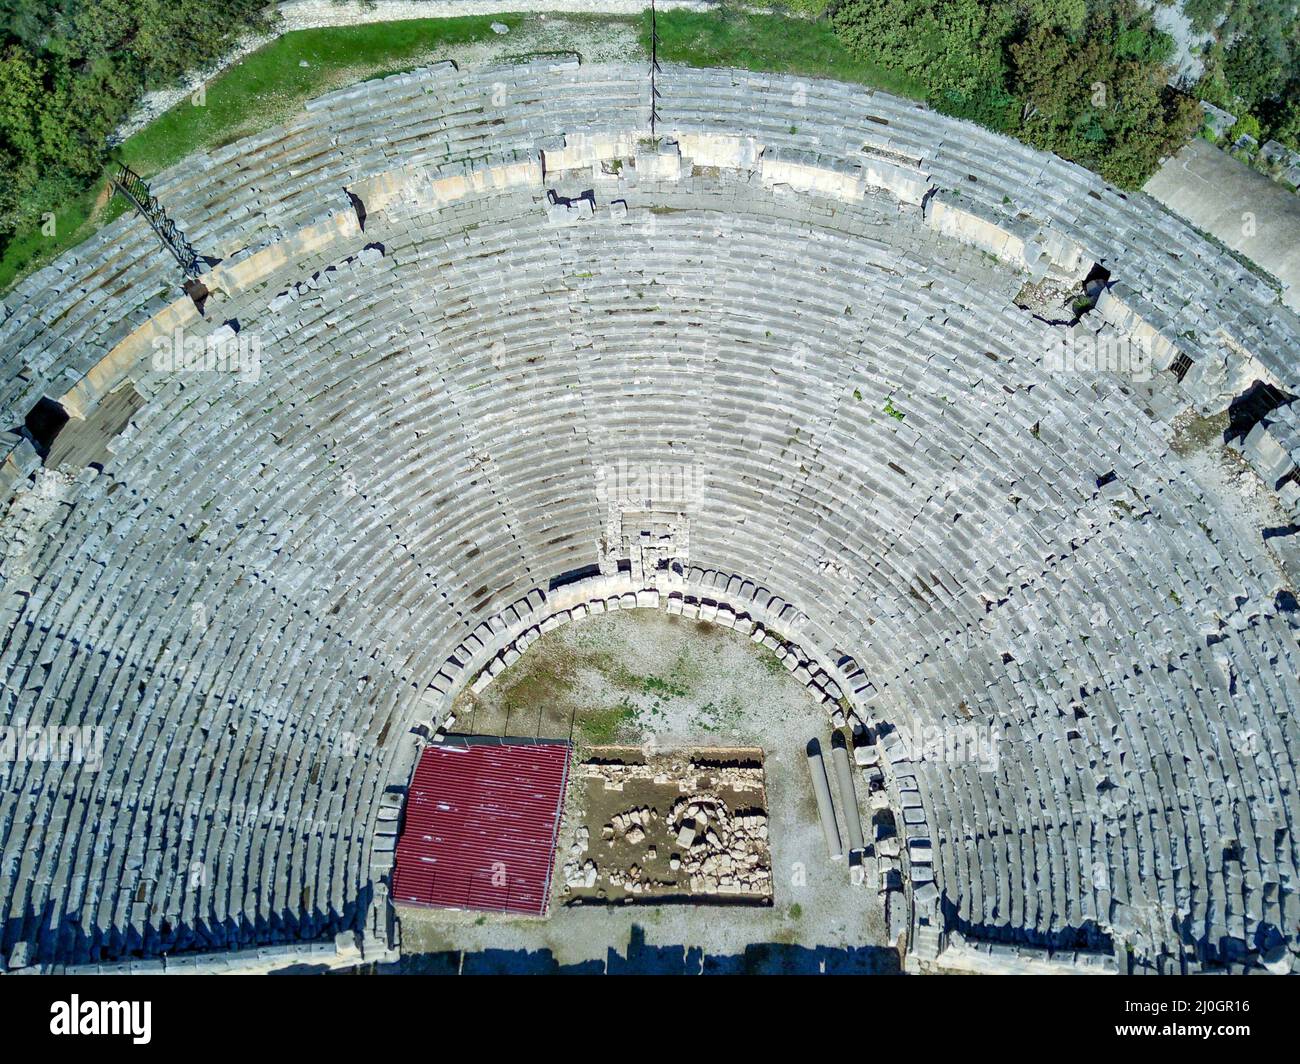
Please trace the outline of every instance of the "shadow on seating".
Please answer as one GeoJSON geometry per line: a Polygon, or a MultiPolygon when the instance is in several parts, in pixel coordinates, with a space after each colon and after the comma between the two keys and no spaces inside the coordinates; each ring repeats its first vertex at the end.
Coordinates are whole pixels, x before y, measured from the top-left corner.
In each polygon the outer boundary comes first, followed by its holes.
{"type": "Polygon", "coordinates": [[[384,973],[457,974],[665,974],[900,974],[898,951],[880,946],[845,947],[813,946],[779,943],[751,944],[740,954],[708,954],[702,947],[681,945],[658,946],[647,944],[644,929],[634,924],[625,954],[610,946],[605,959],[595,958],[571,964],[560,964],[550,949],[528,950],[489,949],[473,952],[450,951],[404,956],[399,963],[379,967],[384,973]]]}
{"type": "Polygon", "coordinates": [[[941,901],[945,924],[948,929],[958,931],[966,940],[1019,946],[1051,953],[1080,951],[1113,953],[1114,943],[1112,936],[1091,919],[1078,926],[1071,925],[1054,932],[1041,932],[1016,926],[975,923],[960,918],[956,906],[945,893],[941,901]]]}
{"type": "Polygon", "coordinates": [[[1292,401],[1296,397],[1265,382],[1257,380],[1249,388],[1234,399],[1228,408],[1229,424],[1224,433],[1224,442],[1228,443],[1235,439],[1243,439],[1259,421],[1265,418],[1275,409],[1292,401]]]}
{"type": "Polygon", "coordinates": [[[342,911],[312,909],[306,913],[286,910],[255,920],[196,920],[192,923],[146,922],[143,929],[114,927],[87,930],[69,913],[51,930],[54,905],[47,905],[38,913],[29,906],[22,917],[9,918],[0,928],[0,969],[18,942],[37,940],[28,963],[65,965],[108,964],[156,958],[164,954],[171,956],[324,941],[344,931],[357,929],[370,904],[372,887],[366,884],[342,911]]]}

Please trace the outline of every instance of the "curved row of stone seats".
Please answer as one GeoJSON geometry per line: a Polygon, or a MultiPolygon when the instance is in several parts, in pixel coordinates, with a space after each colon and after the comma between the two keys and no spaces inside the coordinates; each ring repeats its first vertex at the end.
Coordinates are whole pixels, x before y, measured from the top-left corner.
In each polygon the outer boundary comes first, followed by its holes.
{"type": "MultiPolygon", "coordinates": [[[[18,424],[41,394],[62,394],[61,379],[73,383],[132,329],[180,294],[178,280],[145,222],[129,213],[19,286],[4,303],[10,312],[0,316],[0,351],[3,355],[4,407],[9,424],[18,424]]],[[[356,174],[346,150],[330,151],[333,131],[330,106],[308,110],[300,119],[210,154],[197,155],[152,180],[153,189],[202,255],[224,259],[262,250],[277,239],[348,206],[342,189],[356,174]],[[286,197],[285,174],[300,179],[286,197]]],[[[490,136],[497,126],[482,116],[483,93],[492,83],[476,84],[467,90],[467,115],[479,111],[480,138],[490,136]]],[[[386,92],[392,91],[394,82],[440,80],[441,71],[434,69],[386,80],[386,92]]],[[[430,110],[421,90],[409,101],[430,110]]],[[[382,108],[372,116],[380,126],[387,120],[382,108]]],[[[374,160],[376,169],[386,169],[382,155],[374,160]]],[[[527,66],[510,69],[516,77],[526,73],[527,66]]]]}
{"type": "Polygon", "coordinates": [[[1009,230],[1031,224],[1044,228],[1047,241],[1078,248],[1085,260],[1102,263],[1132,291],[1135,315],[1157,322],[1168,343],[1189,355],[1197,369],[1187,382],[1201,403],[1218,410],[1255,375],[1282,379],[1288,375],[1288,338],[1296,336],[1296,316],[1281,306],[1271,285],[1142,194],[1121,194],[1082,169],[982,129],[936,115],[904,100],[818,80],[749,75],[730,71],[673,71],[662,86],[663,111],[678,128],[755,129],[771,146],[818,144],[831,153],[884,152],[901,162],[913,161],[936,187],[977,205],[1009,230]]]}
{"type": "MultiPolygon", "coordinates": [[[[288,124],[164,174],[155,183],[191,233],[212,240],[209,254],[237,256],[335,210],[341,188],[370,172],[474,158],[489,137],[493,149],[535,150],[540,138],[528,122],[540,99],[548,98],[549,137],[591,126],[640,125],[640,83],[624,67],[559,70],[544,62],[463,74],[447,64],[344,90],[322,99],[288,124]],[[231,219],[245,219],[245,234],[227,239],[208,227],[229,225],[231,219]],[[588,102],[595,95],[606,104],[594,118],[588,102]]],[[[1231,278],[1230,289],[1192,300],[1180,311],[1193,327],[1179,333],[1185,348],[1205,307],[1214,306],[1216,322],[1231,322],[1231,343],[1248,348],[1262,365],[1250,365],[1249,372],[1277,371],[1295,322],[1266,316],[1232,302],[1251,277],[1185,227],[1154,216],[1158,210],[1142,196],[1120,197],[1086,173],[1017,144],[882,95],[822,81],[670,68],[663,90],[681,129],[731,129],[785,152],[804,151],[810,142],[832,157],[861,154],[862,144],[934,171],[926,176],[1014,223],[1008,201],[1022,217],[1027,190],[1050,208],[1049,229],[1069,241],[1086,227],[1095,247],[1102,234],[1135,242],[1121,255],[1093,250],[1090,257],[1124,268],[1123,284],[1150,303],[1154,293],[1185,289],[1200,278],[1231,278]],[[1212,264],[1213,269],[1175,269],[1164,251],[1171,226],[1196,262],[1212,264]],[[1094,203],[1105,203],[1115,224],[1093,224],[1094,203]],[[1053,182],[1072,192],[1057,197],[1038,193],[1053,182]],[[1162,224],[1158,237],[1148,236],[1154,219],[1162,224]],[[1163,270],[1146,281],[1142,271],[1163,270]],[[871,108],[862,114],[864,95],[871,108]]],[[[1272,299],[1266,287],[1255,286],[1251,299],[1272,299]]]]}
{"type": "MultiPolygon", "coordinates": [[[[109,764],[112,764],[113,753],[109,751],[108,761],[109,759],[109,764]]],[[[125,761],[125,758],[120,758],[120,761],[125,761]]],[[[181,747],[177,747],[176,749],[184,749],[181,747]]],[[[252,910],[250,907],[250,913],[252,910]]],[[[107,708],[107,706],[104,707],[107,708]]]]}
{"type": "Polygon", "coordinates": [[[0,399],[7,426],[18,426],[43,394],[57,395],[79,379],[137,324],[153,316],[168,302],[167,279],[159,269],[157,238],[142,219],[129,214],[111,223],[95,236],[22,282],[4,301],[8,311],[0,310],[0,399]]]}
{"type": "MultiPolygon", "coordinates": [[[[1052,468],[1030,470],[1006,459],[1009,440],[1027,435],[1033,410],[1006,417],[1029,379],[1044,396],[1053,394],[1056,382],[1011,353],[1032,348],[1042,330],[1014,312],[997,315],[997,326],[1013,336],[995,360],[987,355],[992,317],[967,309],[954,318],[946,278],[934,290],[916,282],[868,293],[878,308],[857,336],[832,330],[828,343],[807,343],[798,373],[790,373],[789,357],[808,323],[843,325],[837,302],[803,279],[817,267],[799,244],[797,225],[780,225],[767,201],[752,196],[746,201],[769,228],[737,226],[720,282],[701,288],[698,249],[714,223],[675,215],[660,216],[648,238],[653,253],[628,256],[635,246],[613,244],[621,254],[607,268],[624,271],[608,285],[556,284],[589,265],[610,262],[603,254],[605,233],[570,227],[560,263],[551,251],[555,230],[544,229],[541,212],[449,221],[449,238],[457,226],[476,225],[475,247],[494,249],[485,225],[503,226],[520,245],[506,257],[500,245],[490,252],[499,260],[496,269],[470,268],[460,280],[450,279],[432,307],[427,297],[434,268],[425,259],[410,277],[398,281],[404,262],[389,271],[354,271],[346,283],[358,291],[346,308],[297,302],[281,333],[269,328],[268,363],[277,344],[299,357],[276,362],[268,383],[276,401],[268,404],[264,393],[241,394],[236,385],[208,389],[161,374],[140,381],[153,398],[123,445],[121,467],[110,472],[118,484],[167,484],[165,508],[147,502],[131,518],[141,531],[157,522],[179,521],[191,558],[217,550],[229,578],[199,582],[194,573],[176,575],[180,593],[161,592],[172,631],[187,605],[210,609],[208,624],[225,629],[239,610],[260,611],[258,627],[285,624],[284,647],[325,645],[340,651],[353,667],[330,688],[339,669],[324,669],[312,653],[293,657],[286,651],[270,664],[247,648],[226,690],[248,690],[246,708],[235,695],[214,725],[230,727],[256,707],[269,725],[282,724],[289,707],[319,697],[335,734],[347,732],[364,752],[384,759],[379,737],[408,718],[420,695],[419,682],[501,606],[554,575],[593,559],[601,515],[592,508],[587,477],[577,491],[570,471],[583,465],[583,443],[598,447],[602,463],[627,452],[645,460],[672,461],[677,431],[662,432],[665,417],[689,428],[680,411],[692,396],[685,382],[662,385],[663,407],[646,392],[631,411],[626,400],[628,367],[639,377],[634,356],[621,372],[616,359],[630,352],[646,351],[644,372],[653,375],[671,362],[657,352],[669,347],[688,366],[705,364],[711,386],[726,399],[697,416],[699,427],[690,433],[695,461],[736,474],[714,477],[692,532],[692,554],[754,575],[777,586],[800,589],[810,603],[839,602],[839,609],[813,621],[827,646],[852,646],[877,682],[872,694],[883,719],[923,721],[954,701],[950,695],[930,698],[941,678],[929,662],[954,636],[936,621],[934,606],[911,605],[947,582],[933,579],[934,562],[922,575],[910,559],[881,557],[881,543],[932,541],[928,549],[938,551],[948,543],[923,516],[932,495],[970,494],[953,503],[984,517],[983,528],[1023,529],[1026,542],[1043,544],[1041,561],[1025,551],[1014,556],[1015,568],[1004,565],[1005,547],[977,534],[966,548],[971,556],[948,564],[960,574],[982,574],[976,590],[987,595],[946,596],[962,612],[969,653],[980,648],[970,639],[988,605],[1036,583],[1045,624],[1060,634],[1073,631],[1063,606],[1045,592],[1044,567],[1056,557],[1047,545],[1061,544],[1058,515],[1012,505],[979,488],[986,482],[1022,491],[1021,499],[1057,494],[1048,484],[1059,481],[1073,490],[1059,505],[1072,512],[1102,498],[1096,482],[1111,468],[1122,485],[1142,464],[1123,461],[1125,453],[1156,453],[1155,433],[1108,388],[1091,388],[1052,397],[1067,411],[1105,400],[1106,417],[1095,427],[1096,441],[1082,440],[1070,430],[1093,419],[1063,416],[1061,431],[1038,431],[1049,458],[1058,447],[1063,452],[1052,468]],[[529,424],[545,423],[551,412],[575,420],[562,394],[576,390],[587,392],[579,401],[585,442],[549,433],[547,467],[510,435],[522,408],[549,397],[529,424]],[[615,288],[635,289],[642,284],[707,292],[687,306],[686,317],[711,331],[707,345],[687,343],[659,304],[638,307],[607,299],[615,288]],[[477,329],[499,337],[507,366],[515,351],[540,349],[548,332],[569,339],[573,356],[559,357],[565,347],[519,369],[520,377],[543,376],[512,396],[488,350],[470,342],[477,329]],[[424,444],[426,459],[440,470],[441,482],[405,470],[415,450],[404,427],[449,406],[458,412],[458,428],[448,422],[424,444]],[[981,413],[970,421],[958,404],[942,404],[925,395],[940,356],[953,359],[946,373],[958,390],[981,386],[981,413]],[[388,701],[360,728],[338,704],[349,680],[389,691],[388,701]],[[585,550],[519,533],[530,513],[558,514],[568,530],[585,530],[585,550]],[[350,491],[345,479],[320,468],[321,454],[355,463],[358,447],[394,463],[372,462],[350,491]],[[445,367],[444,380],[407,414],[408,390],[385,393],[405,378],[415,393],[428,388],[419,370],[430,363],[445,367]],[[214,453],[203,441],[214,422],[259,444],[214,453]],[[839,345],[866,350],[847,381],[832,356],[839,345]],[[907,397],[907,416],[896,423],[877,409],[881,396],[907,397]],[[949,489],[945,479],[966,455],[984,471],[949,489]],[[821,535],[818,524],[842,512],[854,513],[839,537],[821,535]],[[266,484],[279,474],[297,487],[282,498],[266,501],[266,484]],[[922,442],[947,435],[952,441],[936,466],[922,442]],[[817,425],[816,443],[789,442],[792,427],[817,425]],[[294,631],[314,631],[323,622],[327,640],[302,643],[294,631]],[[853,505],[866,484],[878,495],[871,509],[853,505]],[[774,293],[798,293],[803,309],[796,315],[774,293]],[[863,578],[866,592],[845,593],[847,577],[834,572],[863,578]],[[450,626],[438,616],[450,605],[462,617],[450,626]],[[380,314],[388,304],[402,309],[398,321],[380,314]],[[385,603],[384,612],[358,608],[356,602],[385,603]],[[372,668],[384,671],[383,681],[362,680],[372,668]],[[404,617],[388,605],[399,590],[404,617]],[[321,398],[345,381],[352,386],[329,399],[321,398]],[[832,415],[822,409],[829,392],[837,402],[832,415]],[[411,633],[427,636],[432,646],[419,648],[411,633]],[[772,327],[742,326],[755,315],[772,327]],[[609,301],[617,303],[617,322],[608,322],[609,301]],[[377,618],[396,617],[382,626],[396,630],[375,631],[377,618]],[[855,385],[871,400],[848,399],[855,385]],[[455,355],[461,358],[455,375],[446,360],[455,355]],[[519,314],[501,315],[501,306],[519,307],[519,314]],[[901,462],[903,446],[919,453],[901,462]],[[408,349],[401,336],[420,339],[408,349]],[[314,471],[324,483],[302,477],[314,471]],[[766,289],[751,278],[768,277],[766,289]]],[[[968,901],[969,869],[954,870],[951,861],[968,846],[965,838],[936,839],[937,878],[962,908],[957,917],[981,928],[1025,928],[1038,934],[1079,925],[1073,906],[1086,915],[1092,905],[1078,883],[1088,870],[1066,876],[1056,867],[1078,847],[1065,833],[1059,809],[1044,817],[1030,814],[1022,803],[1027,794],[1046,802],[1056,781],[1073,779],[1078,765],[1050,768],[1034,741],[1025,741],[1034,779],[1024,776],[1019,761],[1007,769],[1016,773],[993,797],[920,762],[921,800],[942,803],[930,822],[944,825],[952,808],[972,810],[969,830],[989,829],[1002,835],[1018,824],[1033,824],[1040,837],[998,843],[1017,847],[981,863],[981,874],[996,871],[996,883],[980,884],[985,896],[968,901]]],[[[208,903],[213,923],[246,912],[266,914],[266,898],[303,897],[294,874],[323,862],[300,837],[283,884],[274,863],[280,835],[266,831],[258,854],[234,871],[240,840],[234,832],[221,834],[215,846],[228,873],[221,880],[222,899],[208,903]],[[263,899],[235,896],[243,877],[263,883],[263,899]]],[[[274,771],[278,756],[269,744],[262,745],[258,770],[245,782],[232,773],[220,803],[226,809],[265,789],[268,779],[280,794],[297,795],[315,770],[306,766],[305,743],[283,740],[296,771],[274,771]]],[[[990,695],[971,690],[963,669],[953,673],[952,683],[981,713],[997,711],[1026,698],[1027,690],[1010,687],[1002,677],[1006,661],[982,662],[990,695]]],[[[1134,832],[1144,833],[1136,852],[1152,855],[1171,831],[1163,819],[1117,823],[1115,837],[1131,836],[1127,847],[1115,842],[1105,861],[1107,874],[1126,868],[1134,832]]],[[[328,876],[336,897],[347,898],[366,840],[342,831],[328,876]]],[[[143,589],[139,602],[109,605],[86,626],[111,643],[132,641],[121,629],[124,619],[151,615],[143,589]]],[[[1143,598],[1143,622],[1170,623],[1168,570],[1137,584],[1143,598]]],[[[336,782],[327,784],[339,808],[373,808],[375,789],[348,774],[341,761],[332,778],[346,777],[350,790],[341,795],[336,782]]],[[[1003,274],[988,271],[970,286],[970,298],[1005,306],[1007,282],[1003,274]]],[[[194,638],[175,662],[227,660],[232,644],[194,638]]],[[[45,602],[27,605],[36,654],[44,635],[78,616],[67,612],[67,599],[55,606],[61,621],[38,622],[45,602]]],[[[157,890],[156,912],[174,911],[179,899],[187,923],[200,909],[174,882],[157,890]]],[[[165,525],[138,571],[149,572],[179,547],[178,531],[165,525]]],[[[62,543],[52,540],[34,571],[57,578],[41,582],[61,589],[62,543]]],[[[96,882],[123,883],[134,861],[127,846],[121,855],[126,863],[97,865],[96,882]]],[[[143,915],[123,910],[119,899],[96,926],[140,927],[143,915]]],[[[1222,600],[1180,584],[1179,594],[1206,617],[1222,600]]],[[[1127,736],[1123,753],[1135,765],[1151,764],[1147,737],[1127,736]]],[[[279,273],[233,299],[251,307],[282,280],[279,273]]],[[[830,286],[844,268],[831,241],[822,242],[830,286]]],[[[113,527],[116,505],[105,495],[92,527],[113,527]]],[[[1106,499],[1079,532],[1090,541],[1112,501],[1106,499]]],[[[1170,556],[1171,549],[1157,534],[1144,537],[1153,557],[1170,556]]],[[[1007,724],[1035,738],[1044,725],[1033,717],[1007,724]]],[[[1126,900],[1142,894],[1142,876],[1113,893],[1126,900]]],[[[1128,570],[1110,573],[1098,587],[1130,585],[1128,570]]],[[[1164,927],[1150,932],[1150,952],[1157,952],[1169,941],[1164,927]]],[[[84,592],[76,567],[66,573],[71,597],[84,592]]],[[[457,265],[456,243],[452,241],[437,276],[457,265]]],[[[926,239],[899,229],[900,242],[913,241],[919,257],[926,239]]],[[[1277,750],[1285,756],[1292,747],[1292,736],[1281,736],[1277,750]]],[[[1256,598],[1263,594],[1263,582],[1252,578],[1249,590],[1256,598]]],[[[1088,671],[1102,679],[1110,671],[1094,662],[1088,671]]],[[[1226,926],[1232,922],[1216,914],[1205,926],[1226,926]]],[[[530,197],[522,193],[504,206],[517,208],[530,197]]],[[[1256,835],[1241,845],[1251,861],[1256,835]]],[[[1286,794],[1268,779],[1264,794],[1286,794]]],[[[1162,651],[1156,648],[1143,659],[1159,664],[1162,651]]],[[[181,857],[204,853],[203,839],[181,857]]],[[[1113,913],[1102,912],[1101,920],[1116,927],[1113,913]]],[[[1093,820],[1076,816],[1072,831],[1093,820]]],[[[1115,727],[1126,726],[1123,714],[1115,713],[1115,727]]],[[[1185,497],[1169,480],[1170,496],[1185,497]]],[[[1158,802],[1143,801],[1156,817],[1158,802]]],[[[27,673],[39,677],[45,662],[27,673]]],[[[1134,936],[1149,933],[1135,923],[1134,936]]],[[[1291,810],[1278,810],[1289,823],[1291,810]]]]}
{"type": "Polygon", "coordinates": [[[375,949],[371,943],[360,941],[354,932],[339,933],[334,941],[175,956],[111,963],[80,965],[50,964],[15,965],[15,970],[24,974],[34,973],[70,976],[105,975],[313,974],[349,969],[361,963],[392,962],[398,959],[396,952],[375,949]]]}
{"type": "Polygon", "coordinates": [[[1055,974],[1096,975],[1121,974],[1120,959],[1111,953],[1076,949],[1049,951],[1020,945],[966,940],[960,933],[950,932],[945,949],[932,960],[937,970],[979,974],[1051,975],[1055,974]]]}

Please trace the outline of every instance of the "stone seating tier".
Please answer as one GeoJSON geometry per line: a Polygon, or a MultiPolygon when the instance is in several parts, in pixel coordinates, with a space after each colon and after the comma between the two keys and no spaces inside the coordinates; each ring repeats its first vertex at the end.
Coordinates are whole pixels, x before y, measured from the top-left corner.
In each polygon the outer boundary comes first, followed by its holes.
{"type": "MultiPolygon", "coordinates": [[[[1275,556],[1209,507],[1152,406],[1214,405],[1244,365],[1277,366],[1273,339],[1294,327],[1251,274],[1179,231],[1185,270],[1170,266],[1171,223],[1074,168],[902,103],[860,90],[813,81],[796,112],[791,78],[670,70],[671,134],[646,144],[638,87],[620,67],[558,71],[526,65],[504,71],[428,70],[348,90],[213,160],[238,164],[218,182],[187,165],[154,182],[189,234],[222,246],[209,304],[186,325],[202,338],[234,321],[260,344],[257,378],[156,368],[149,357],[167,266],[127,219],[20,291],[3,326],[5,395],[15,411],[37,390],[73,395],[87,419],[116,388],[136,388],[145,400],[93,468],[15,473],[6,522],[0,660],[6,722],[102,725],[103,765],[16,762],[0,792],[2,955],[40,964],[99,963],[127,954],[305,940],[369,925],[368,902],[392,863],[379,815],[458,691],[514,660],[544,623],[656,591],[660,607],[764,632],[831,716],[850,714],[875,737],[905,846],[899,858],[916,949],[942,949],[946,933],[1028,949],[1103,951],[1153,969],[1269,962],[1295,920],[1296,635],[1275,556]],[[1097,260],[1125,281],[1123,308],[1091,330],[1230,329],[1238,347],[1215,348],[1224,380],[1162,373],[1154,383],[1051,371],[1042,358],[1059,333],[1013,305],[1034,270],[1078,274],[1097,260]],[[624,463],[699,471],[679,582],[613,573],[610,477],[624,463]],[[945,762],[909,746],[911,736],[966,727],[997,728],[997,766],[945,762]],[[546,189],[596,195],[593,216],[558,227],[547,214],[546,189]],[[1187,307],[1160,309],[1171,277],[1196,294],[1187,307]],[[368,194],[364,232],[340,191],[368,194]],[[553,579],[594,566],[605,575],[552,589],[553,579]],[[910,180],[936,189],[923,211],[910,180]],[[606,149],[628,164],[606,174],[606,149]]],[[[1205,367],[1208,340],[1183,352],[1205,367]]]]}

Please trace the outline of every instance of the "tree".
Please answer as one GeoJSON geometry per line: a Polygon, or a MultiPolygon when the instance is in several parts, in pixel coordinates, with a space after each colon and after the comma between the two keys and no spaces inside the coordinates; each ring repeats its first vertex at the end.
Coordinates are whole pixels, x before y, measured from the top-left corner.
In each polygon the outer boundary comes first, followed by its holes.
{"type": "Polygon", "coordinates": [[[0,242],[44,211],[60,208],[88,189],[108,160],[107,138],[124,119],[144,91],[174,82],[179,75],[219,57],[244,31],[266,27],[261,0],[0,0],[0,234],[0,242]]]}
{"type": "Polygon", "coordinates": [[[1300,151],[1300,83],[1295,83],[1267,113],[1267,125],[1268,135],[1294,150],[1300,151]]]}
{"type": "Polygon", "coordinates": [[[1278,95],[1286,80],[1285,56],[1262,40],[1243,36],[1224,49],[1223,59],[1223,75],[1233,93],[1248,106],[1255,106],[1278,95]]]}
{"type": "Polygon", "coordinates": [[[1026,29],[1041,25],[1061,29],[1071,33],[1078,31],[1083,25],[1087,17],[1088,5],[1087,0],[1025,0],[1020,9],[1026,29]]]}
{"type": "Polygon", "coordinates": [[[1200,127],[1201,113],[1196,101],[1167,87],[1174,41],[1156,29],[1149,14],[1132,0],[844,0],[832,10],[832,24],[851,51],[884,65],[898,68],[928,84],[930,102],[939,109],[1014,135],[1095,169],[1117,184],[1133,188],[1200,127]]]}
{"type": "Polygon", "coordinates": [[[1138,187],[1166,155],[1171,154],[1198,130],[1202,116],[1195,100],[1168,87],[1169,70],[1163,63],[1169,52],[1168,41],[1152,27],[1149,16],[1129,0],[1117,0],[1113,3],[1093,6],[1083,32],[1077,38],[1044,24],[1034,28],[1023,40],[1012,45],[1012,91],[1025,102],[1025,118],[1020,135],[1031,143],[1082,163],[1122,187],[1138,187]]]}
{"type": "Polygon", "coordinates": [[[1183,7],[1183,12],[1189,20],[1194,31],[1200,34],[1206,33],[1213,29],[1227,10],[1229,0],[1184,0],[1183,7]]]}
{"type": "Polygon", "coordinates": [[[1003,85],[1006,65],[1001,45],[1020,18],[1017,4],[998,0],[846,0],[834,9],[830,18],[838,35],[853,52],[924,80],[935,94],[948,93],[967,98],[1003,85]]]}
{"type": "Polygon", "coordinates": [[[17,159],[36,158],[38,147],[36,119],[41,110],[43,76],[37,61],[23,47],[11,46],[0,59],[0,144],[5,144],[17,159]]]}
{"type": "Polygon", "coordinates": [[[1053,11],[1052,18],[1069,17],[1069,9],[1076,0],[844,0],[832,9],[831,24],[850,50],[881,65],[898,69],[928,84],[931,104],[942,110],[1006,132],[1014,128],[1017,105],[1005,88],[1006,70],[1004,43],[1033,8],[1053,11]]]}

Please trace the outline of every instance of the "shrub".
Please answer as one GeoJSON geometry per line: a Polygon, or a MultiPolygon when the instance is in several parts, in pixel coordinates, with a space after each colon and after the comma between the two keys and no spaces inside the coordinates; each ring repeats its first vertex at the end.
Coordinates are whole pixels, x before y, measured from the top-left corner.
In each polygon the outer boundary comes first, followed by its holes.
{"type": "Polygon", "coordinates": [[[17,229],[31,225],[43,212],[61,209],[86,192],[111,155],[107,140],[145,90],[170,84],[184,71],[208,63],[226,51],[244,30],[266,26],[260,0],[90,0],[74,5],[48,0],[12,0],[0,6],[0,171],[5,189],[0,194],[0,245],[17,229]]]}
{"type": "Polygon", "coordinates": [[[850,50],[869,59],[891,64],[926,84],[931,104],[944,112],[1023,139],[1092,168],[1117,185],[1135,187],[1201,127],[1201,112],[1194,99],[1168,87],[1173,40],[1156,29],[1149,14],[1132,0],[1026,0],[843,0],[830,12],[833,25],[850,50]]]}

